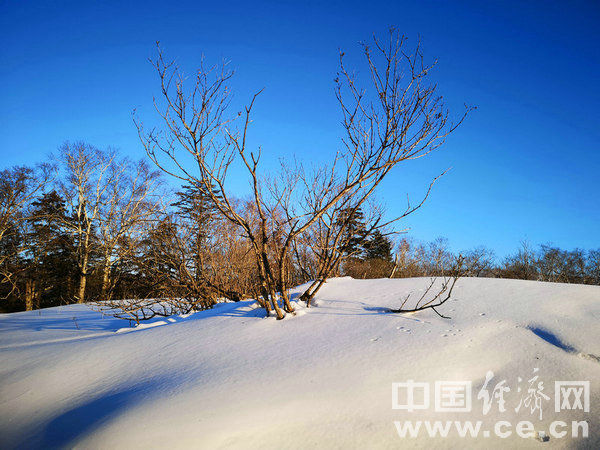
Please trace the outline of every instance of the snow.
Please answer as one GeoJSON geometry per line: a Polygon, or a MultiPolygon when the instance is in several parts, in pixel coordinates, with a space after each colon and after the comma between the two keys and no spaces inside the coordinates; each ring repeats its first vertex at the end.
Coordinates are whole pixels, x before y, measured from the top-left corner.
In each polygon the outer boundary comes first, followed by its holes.
{"type": "Polygon", "coordinates": [[[600,447],[600,287],[499,279],[465,278],[458,281],[452,298],[439,310],[452,318],[446,321],[431,311],[408,314],[387,314],[386,307],[398,307],[402,298],[427,287],[428,278],[363,280],[338,278],[327,281],[309,310],[298,303],[298,314],[279,321],[268,317],[251,301],[218,304],[214,309],[189,315],[161,318],[131,329],[125,321],[102,315],[81,304],[28,312],[0,315],[0,448],[41,448],[64,447],[97,448],[274,448],[477,448],[600,447]],[[392,383],[411,380],[433,383],[437,380],[472,380],[473,413],[436,413],[433,408],[410,412],[391,409],[392,383]],[[535,425],[536,435],[526,440],[513,434],[508,438],[461,438],[452,433],[446,438],[399,438],[394,421],[435,420],[482,420],[485,427],[499,420],[531,420],[535,425]],[[545,402],[542,421],[528,411],[513,411],[522,393],[517,393],[517,377],[521,377],[524,389],[535,368],[552,400],[555,380],[589,380],[591,412],[567,411],[555,412],[553,400],[545,402]],[[512,390],[507,395],[507,411],[501,414],[496,405],[483,417],[477,394],[491,369],[495,382],[506,379],[512,390]],[[547,433],[552,420],[588,420],[590,438],[556,438],[547,433]]]}

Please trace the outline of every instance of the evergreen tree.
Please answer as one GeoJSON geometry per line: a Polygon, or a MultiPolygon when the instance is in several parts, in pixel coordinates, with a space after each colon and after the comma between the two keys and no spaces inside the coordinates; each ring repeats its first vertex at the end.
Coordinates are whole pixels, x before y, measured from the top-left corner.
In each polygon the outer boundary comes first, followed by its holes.
{"type": "MultiPolygon", "coordinates": [[[[204,256],[210,248],[210,239],[212,235],[211,228],[216,225],[218,215],[215,206],[205,193],[196,187],[185,185],[183,190],[177,193],[178,200],[171,205],[177,208],[178,224],[180,229],[186,237],[190,238],[188,255],[193,269],[196,283],[202,278],[202,272],[205,268],[206,263],[204,256]]],[[[213,189],[213,194],[218,195],[216,189],[213,189]]]]}
{"type": "Polygon", "coordinates": [[[389,238],[382,234],[379,230],[375,230],[372,235],[364,244],[364,252],[366,260],[374,259],[378,259],[386,261],[392,261],[392,244],[389,238]]]}
{"type": "Polygon", "coordinates": [[[64,200],[56,192],[52,191],[43,195],[33,202],[27,237],[28,244],[29,272],[36,283],[35,291],[36,303],[42,306],[54,306],[69,300],[75,273],[75,249],[72,237],[62,226],[68,219],[64,200]]]}
{"type": "Polygon", "coordinates": [[[159,297],[163,295],[176,271],[175,265],[171,262],[173,258],[173,237],[176,232],[176,227],[169,216],[165,217],[147,229],[137,245],[137,249],[126,262],[127,271],[121,274],[122,281],[119,289],[123,292],[127,292],[126,298],[138,298],[159,297]],[[126,286],[129,281],[130,285],[126,286]]]}
{"type": "MultiPolygon", "coordinates": [[[[208,228],[211,222],[216,221],[217,213],[214,206],[205,193],[193,186],[185,185],[182,190],[176,193],[177,201],[171,205],[177,208],[178,215],[190,226],[199,240],[203,240],[210,236],[208,228]]],[[[212,191],[218,196],[216,190],[212,191]]]]}
{"type": "Polygon", "coordinates": [[[363,246],[366,236],[366,225],[364,221],[364,215],[360,208],[355,210],[352,208],[347,208],[341,211],[340,217],[337,222],[337,225],[341,227],[345,227],[340,245],[340,249],[343,254],[359,258],[363,255],[363,246]]]}
{"type": "Polygon", "coordinates": [[[18,295],[18,282],[22,271],[25,266],[25,262],[21,250],[23,240],[22,229],[16,222],[12,222],[4,225],[4,233],[0,242],[0,299],[7,300],[0,303],[0,312],[11,312],[23,309],[23,303],[18,295]]]}

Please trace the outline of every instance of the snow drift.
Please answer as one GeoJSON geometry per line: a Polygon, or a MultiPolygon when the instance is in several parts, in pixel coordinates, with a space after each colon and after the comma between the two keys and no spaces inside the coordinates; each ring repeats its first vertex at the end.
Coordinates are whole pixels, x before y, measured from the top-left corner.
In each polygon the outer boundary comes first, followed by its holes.
{"type": "Polygon", "coordinates": [[[267,317],[250,301],[219,304],[216,308],[186,317],[161,318],[139,328],[127,328],[127,321],[106,317],[82,304],[0,316],[0,448],[78,447],[83,448],[340,448],[455,447],[591,448],[600,446],[600,287],[511,280],[466,278],[458,281],[452,299],[439,309],[452,318],[446,321],[430,310],[411,315],[386,313],[386,307],[398,307],[403,296],[426,288],[428,279],[360,280],[341,278],[330,280],[317,295],[315,308],[298,307],[298,314],[280,321],[267,317]],[[481,420],[485,430],[501,419],[515,425],[520,419],[533,421],[536,431],[548,430],[552,421],[587,421],[589,438],[565,436],[544,442],[519,436],[462,438],[452,431],[447,437],[400,437],[394,422],[412,420],[481,420]],[[431,383],[432,389],[436,380],[471,380],[473,396],[472,413],[435,412],[433,407],[412,412],[392,409],[392,384],[409,380],[431,383]],[[588,380],[590,412],[578,410],[554,411],[554,382],[560,380],[588,380]],[[490,390],[503,379],[512,390],[506,393],[506,412],[500,412],[496,403],[485,416],[478,395],[488,371],[494,372],[490,390]],[[543,418],[526,408],[514,411],[535,372],[550,400],[542,399],[543,418]]]}

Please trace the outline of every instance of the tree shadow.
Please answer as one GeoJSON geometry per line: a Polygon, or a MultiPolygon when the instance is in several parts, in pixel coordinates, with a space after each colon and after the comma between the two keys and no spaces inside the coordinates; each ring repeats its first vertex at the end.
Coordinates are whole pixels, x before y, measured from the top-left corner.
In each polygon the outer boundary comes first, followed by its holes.
{"type": "Polygon", "coordinates": [[[374,306],[376,307],[366,307],[362,308],[366,311],[369,311],[378,314],[386,314],[391,313],[391,309],[386,307],[380,307],[374,306]]]}
{"type": "MultiPolygon", "coordinates": [[[[221,316],[246,318],[253,317],[265,317],[265,313],[263,309],[257,306],[255,300],[244,300],[236,302],[228,302],[218,303],[210,309],[196,312],[182,320],[201,320],[213,317],[221,316]]],[[[177,322],[182,319],[176,318],[177,322]]]]}
{"type": "Polygon", "coordinates": [[[158,391],[158,387],[167,383],[177,385],[173,378],[156,378],[132,385],[121,386],[118,390],[109,392],[77,406],[59,415],[46,424],[38,436],[37,443],[34,447],[24,446],[28,448],[64,448],[74,446],[80,438],[88,435],[121,412],[147,400],[152,393],[158,391]]]}

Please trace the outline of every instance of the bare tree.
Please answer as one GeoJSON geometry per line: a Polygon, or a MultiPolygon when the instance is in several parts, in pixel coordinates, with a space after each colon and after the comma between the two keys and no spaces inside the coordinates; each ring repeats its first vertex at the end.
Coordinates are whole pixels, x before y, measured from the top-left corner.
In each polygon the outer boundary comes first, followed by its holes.
{"type": "MultiPolygon", "coordinates": [[[[332,212],[341,206],[359,207],[372,195],[376,188],[397,164],[425,156],[442,144],[446,136],[462,122],[464,115],[455,124],[450,121],[442,99],[436,92],[436,86],[427,80],[432,66],[425,63],[419,45],[410,53],[405,50],[406,39],[392,29],[386,42],[373,39],[372,47],[365,44],[363,48],[370,77],[370,91],[362,89],[344,63],[344,53],[340,51],[340,71],[336,80],[336,96],[342,112],[344,133],[343,150],[335,155],[330,166],[307,172],[300,164],[283,164],[279,175],[268,181],[259,175],[261,152],[248,149],[248,133],[250,128],[252,108],[260,92],[255,94],[243,113],[226,118],[231,93],[226,84],[232,75],[225,64],[206,70],[201,66],[194,78],[195,83],[190,90],[186,90],[186,77],[174,63],[165,61],[159,47],[158,58],[152,62],[158,73],[161,85],[162,101],[155,100],[155,106],[164,123],[164,128],[146,130],[141,121],[134,116],[140,138],[150,158],[165,172],[197,189],[207,196],[221,216],[235,226],[249,243],[256,268],[259,300],[268,314],[273,310],[279,319],[293,310],[287,291],[292,256],[300,239],[320,221],[325,227],[336,215],[332,212]],[[248,175],[252,189],[252,208],[244,210],[237,208],[227,185],[227,176],[234,161],[239,162],[248,175]],[[236,117],[242,120],[238,127],[236,117]]],[[[330,276],[329,264],[321,279],[330,276]]],[[[316,291],[314,287],[307,295],[311,297],[316,291]]],[[[417,209],[409,205],[408,212],[417,209]]]]}
{"type": "Polygon", "coordinates": [[[511,278],[531,280],[538,280],[538,263],[536,254],[527,241],[521,241],[521,247],[516,254],[508,256],[503,262],[501,267],[498,271],[500,277],[507,278],[511,278]]]}
{"type": "Polygon", "coordinates": [[[493,275],[495,255],[493,251],[483,246],[480,246],[465,253],[465,266],[467,271],[466,275],[476,277],[489,276],[493,275]]]}
{"type": "Polygon", "coordinates": [[[69,220],[65,220],[63,225],[75,239],[76,249],[76,259],[79,276],[76,298],[78,303],[84,303],[86,299],[86,289],[88,278],[92,269],[91,259],[92,251],[96,245],[96,232],[109,189],[119,174],[119,170],[112,170],[113,165],[116,155],[114,151],[102,151],[88,144],[82,142],[70,143],[66,142],[59,150],[60,169],[64,172],[64,176],[60,183],[60,190],[72,214],[69,220]]]}
{"type": "Polygon", "coordinates": [[[100,296],[101,300],[109,300],[116,281],[113,277],[115,270],[123,260],[130,258],[149,223],[155,219],[156,213],[162,210],[161,199],[159,189],[158,173],[150,170],[144,161],[132,162],[126,159],[112,161],[108,167],[105,180],[106,186],[97,216],[97,224],[99,244],[102,254],[102,282],[100,296]]]}
{"type": "Polygon", "coordinates": [[[586,272],[587,276],[586,283],[600,285],[600,249],[595,250],[590,250],[588,254],[587,263],[587,267],[586,272]]]}
{"type": "Polygon", "coordinates": [[[394,265],[389,278],[400,277],[415,277],[427,275],[431,275],[426,272],[426,268],[428,264],[425,245],[416,243],[413,239],[404,238],[399,241],[395,254],[394,265]]]}

